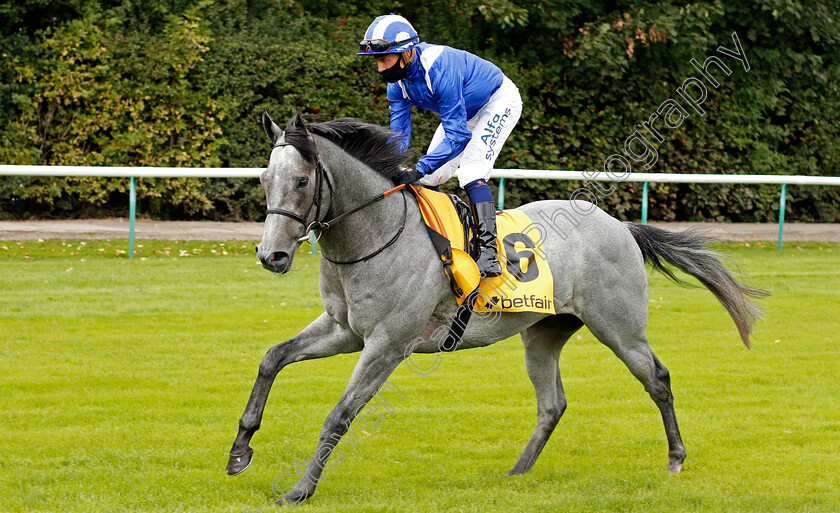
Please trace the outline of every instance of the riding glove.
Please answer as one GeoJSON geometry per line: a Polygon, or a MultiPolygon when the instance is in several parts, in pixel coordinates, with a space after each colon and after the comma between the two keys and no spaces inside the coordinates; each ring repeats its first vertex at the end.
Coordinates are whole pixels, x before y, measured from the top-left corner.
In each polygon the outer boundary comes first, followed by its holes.
{"type": "Polygon", "coordinates": [[[425,175],[416,169],[413,169],[401,172],[392,178],[395,186],[403,184],[411,184],[415,182],[421,178],[425,175]]]}

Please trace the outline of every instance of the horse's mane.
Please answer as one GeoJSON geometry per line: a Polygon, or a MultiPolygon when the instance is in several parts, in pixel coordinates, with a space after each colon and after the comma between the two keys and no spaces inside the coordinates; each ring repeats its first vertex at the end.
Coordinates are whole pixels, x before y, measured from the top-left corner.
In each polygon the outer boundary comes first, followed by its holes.
{"type": "Polygon", "coordinates": [[[403,137],[381,126],[363,122],[354,118],[341,118],[324,122],[303,125],[294,118],[288,122],[284,139],[297,150],[303,158],[314,163],[317,153],[314,140],[308,136],[307,131],[325,138],[336,144],[345,151],[388,179],[400,173],[400,167],[411,155],[411,151],[401,149],[403,137]]]}

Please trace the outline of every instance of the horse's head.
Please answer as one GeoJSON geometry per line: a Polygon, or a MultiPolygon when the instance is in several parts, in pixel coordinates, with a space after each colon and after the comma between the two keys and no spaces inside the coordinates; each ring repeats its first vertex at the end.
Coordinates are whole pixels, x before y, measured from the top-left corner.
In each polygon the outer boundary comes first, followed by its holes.
{"type": "Polygon", "coordinates": [[[283,274],[291,268],[295,251],[327,205],[323,205],[323,187],[328,179],[320,163],[314,141],[307,129],[300,112],[288,123],[285,133],[272,119],[265,110],[262,116],[263,128],[273,144],[268,167],[261,175],[260,180],[266,194],[267,212],[262,240],[257,247],[257,255],[264,268],[276,273],[283,274]]]}

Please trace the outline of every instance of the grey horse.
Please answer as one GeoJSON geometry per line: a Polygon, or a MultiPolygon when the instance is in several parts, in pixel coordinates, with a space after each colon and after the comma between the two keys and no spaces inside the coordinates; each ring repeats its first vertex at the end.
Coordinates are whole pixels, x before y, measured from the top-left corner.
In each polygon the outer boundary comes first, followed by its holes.
{"type": "MultiPolygon", "coordinates": [[[[279,501],[299,502],[311,496],[338,441],[346,433],[355,417],[383,386],[396,367],[413,353],[436,353],[443,349],[431,334],[452,323],[457,306],[440,261],[431,244],[414,197],[404,191],[382,198],[406,158],[395,135],[385,128],[346,118],[308,125],[299,114],[290,120],[284,132],[264,111],[263,127],[274,145],[261,181],[269,208],[257,254],[264,268],[280,275],[290,270],[295,252],[310,229],[320,232],[321,259],[319,288],[325,311],[292,339],[271,347],[261,362],[255,384],[240,422],[226,471],[232,476],[243,472],[252,462],[251,438],[259,428],[271,385],[280,370],[291,363],[346,353],[361,352],[345,392],[324,422],[314,454],[301,478],[279,501]]],[[[686,456],[674,410],[668,370],[651,351],[646,335],[648,316],[648,285],[645,262],[679,282],[670,265],[696,278],[718,298],[733,319],[746,346],[754,322],[762,317],[762,310],[751,300],[768,294],[739,282],[706,245],[713,240],[695,232],[672,233],[646,225],[618,221],[589,202],[539,201],[519,207],[532,220],[541,220],[542,249],[554,276],[555,315],[536,313],[474,314],[457,349],[483,347],[520,333],[523,340],[527,372],[537,394],[537,422],[535,431],[509,474],[529,472],[567,407],[557,360],[570,336],[585,324],[596,338],[613,351],[643,385],[661,412],[668,444],[668,471],[679,472],[686,456]]]]}

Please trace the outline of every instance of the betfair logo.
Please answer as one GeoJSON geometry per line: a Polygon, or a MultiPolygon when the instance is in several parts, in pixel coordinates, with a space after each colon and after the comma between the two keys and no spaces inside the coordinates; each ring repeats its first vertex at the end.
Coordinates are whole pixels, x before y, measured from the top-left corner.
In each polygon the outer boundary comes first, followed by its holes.
{"type": "Polygon", "coordinates": [[[514,298],[506,297],[500,298],[495,296],[490,299],[494,306],[499,307],[503,310],[509,310],[515,308],[527,308],[548,309],[552,309],[552,300],[547,297],[538,298],[533,294],[529,296],[515,297],[514,298]]]}

